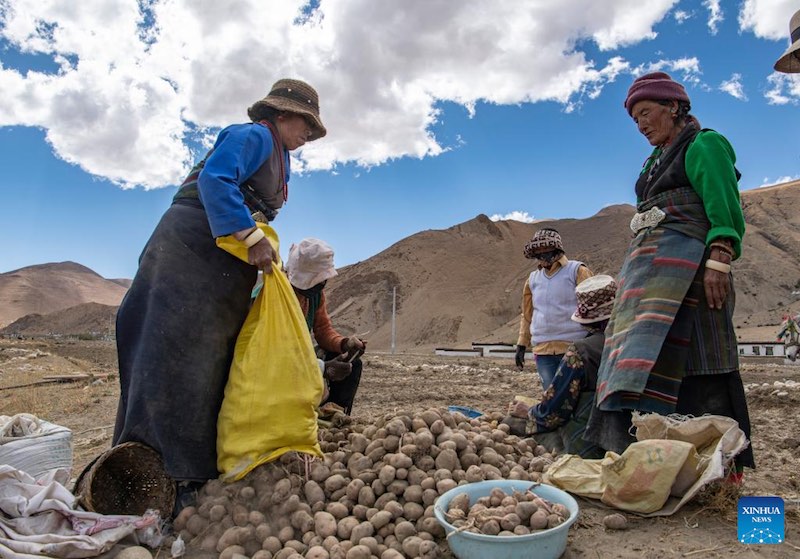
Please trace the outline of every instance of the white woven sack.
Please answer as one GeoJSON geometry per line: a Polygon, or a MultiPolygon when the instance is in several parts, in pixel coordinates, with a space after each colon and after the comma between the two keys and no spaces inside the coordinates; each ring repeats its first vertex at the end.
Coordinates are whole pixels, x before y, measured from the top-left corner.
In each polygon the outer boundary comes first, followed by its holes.
{"type": "Polygon", "coordinates": [[[73,464],[72,443],[72,430],[43,420],[31,414],[22,413],[12,416],[0,416],[0,464],[7,464],[37,479],[54,470],[62,469],[70,472],[73,464]]]}

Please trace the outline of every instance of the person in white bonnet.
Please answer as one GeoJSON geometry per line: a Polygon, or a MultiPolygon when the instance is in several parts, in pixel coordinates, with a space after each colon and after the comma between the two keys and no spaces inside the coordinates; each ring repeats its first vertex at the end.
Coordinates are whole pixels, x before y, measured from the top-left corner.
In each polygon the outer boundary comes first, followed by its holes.
{"type": "Polygon", "coordinates": [[[324,375],[329,387],[329,395],[324,403],[331,402],[341,407],[348,416],[351,412],[354,399],[361,378],[362,362],[359,356],[366,349],[366,343],[355,336],[344,337],[334,329],[327,311],[324,288],[328,280],[337,275],[334,264],[333,250],[326,242],[313,238],[307,238],[291,246],[285,267],[289,280],[293,287],[307,322],[317,344],[325,353],[324,375]]]}

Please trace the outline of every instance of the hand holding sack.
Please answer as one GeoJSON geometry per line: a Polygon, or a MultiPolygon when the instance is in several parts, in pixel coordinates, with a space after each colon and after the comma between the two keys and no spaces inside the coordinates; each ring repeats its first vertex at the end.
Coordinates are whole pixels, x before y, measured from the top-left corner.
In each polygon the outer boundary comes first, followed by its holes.
{"type": "MultiPolygon", "coordinates": [[[[239,480],[257,466],[273,460],[290,451],[302,452],[321,457],[322,453],[318,444],[316,407],[321,399],[324,386],[306,322],[294,292],[284,273],[264,274],[264,286],[253,305],[237,338],[233,360],[218,421],[217,446],[217,467],[226,481],[239,480]]],[[[248,261],[248,248],[243,242],[230,236],[217,239],[218,246],[244,261],[248,261]]],[[[276,256],[278,252],[278,238],[274,230],[266,224],[259,223],[276,256]]],[[[280,271],[280,262],[272,263],[273,271],[280,271]]]]}

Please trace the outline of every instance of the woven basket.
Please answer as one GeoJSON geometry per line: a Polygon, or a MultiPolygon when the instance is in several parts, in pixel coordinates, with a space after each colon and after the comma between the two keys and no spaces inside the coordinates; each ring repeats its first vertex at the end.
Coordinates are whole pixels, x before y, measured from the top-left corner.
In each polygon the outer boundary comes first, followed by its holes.
{"type": "Polygon", "coordinates": [[[158,510],[163,518],[171,514],[175,503],[176,489],[174,480],[166,473],[160,455],[150,447],[136,442],[127,442],[113,447],[93,460],[83,471],[76,481],[74,493],[77,497],[78,501],[86,510],[108,515],[118,514],[142,516],[148,509],[158,510]]]}

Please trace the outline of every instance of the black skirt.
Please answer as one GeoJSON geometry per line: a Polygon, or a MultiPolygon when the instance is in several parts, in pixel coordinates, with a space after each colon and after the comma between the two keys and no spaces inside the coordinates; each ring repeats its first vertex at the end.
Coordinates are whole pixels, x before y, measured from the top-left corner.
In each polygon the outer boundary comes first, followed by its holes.
{"type": "MultiPolygon", "coordinates": [[[[741,377],[738,371],[722,374],[687,376],[683,378],[678,397],[676,413],[698,417],[704,414],[719,415],[729,417],[737,421],[747,440],[751,441],[751,427],[748,409],[741,377]]],[[[755,468],[752,444],[735,457],[735,466],[755,468]]]]}
{"type": "Polygon", "coordinates": [[[117,343],[121,392],[113,444],[135,441],[149,445],[162,455],[167,473],[177,480],[207,480],[218,476],[216,461],[216,425],[237,337],[249,310],[250,295],[258,270],[217,247],[211,233],[206,214],[199,202],[186,200],[172,205],[163,216],[141,255],[137,273],[119,309],[117,317],[117,343]]]}

